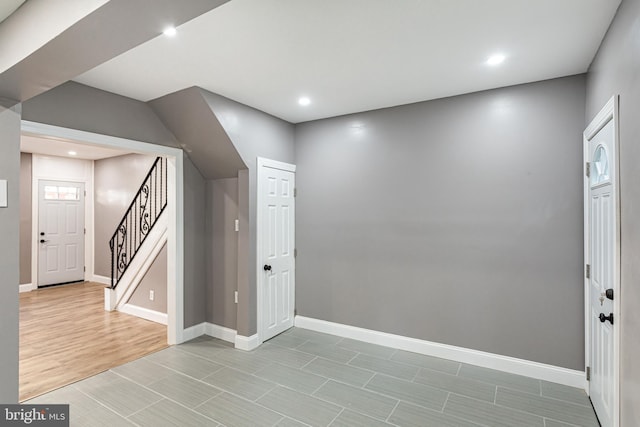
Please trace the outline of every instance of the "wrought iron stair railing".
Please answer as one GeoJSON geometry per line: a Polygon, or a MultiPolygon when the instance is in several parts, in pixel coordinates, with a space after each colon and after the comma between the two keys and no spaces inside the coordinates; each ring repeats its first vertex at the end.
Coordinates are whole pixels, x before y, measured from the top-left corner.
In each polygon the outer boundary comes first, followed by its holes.
{"type": "Polygon", "coordinates": [[[150,232],[163,212],[167,205],[167,159],[158,156],[118,226],[110,241],[111,257],[111,288],[115,289],[150,232]]]}

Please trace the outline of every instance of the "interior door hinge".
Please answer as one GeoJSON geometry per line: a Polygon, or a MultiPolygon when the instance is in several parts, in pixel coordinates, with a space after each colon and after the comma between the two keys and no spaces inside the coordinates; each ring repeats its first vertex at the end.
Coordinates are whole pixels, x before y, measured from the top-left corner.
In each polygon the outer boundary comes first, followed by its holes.
{"type": "Polygon", "coordinates": [[[588,365],[586,368],[586,380],[589,381],[590,381],[591,374],[590,373],[590,368],[588,365]]]}
{"type": "Polygon", "coordinates": [[[590,264],[586,264],[585,269],[585,274],[587,279],[591,278],[590,277],[590,264]]]}
{"type": "Polygon", "coordinates": [[[297,248],[295,248],[294,251],[294,258],[298,257],[297,256],[297,248]]]}
{"type": "Polygon", "coordinates": [[[587,177],[590,177],[590,164],[591,166],[590,162],[586,162],[586,164],[585,173],[587,177]]]}
{"type": "Polygon", "coordinates": [[[297,188],[294,188],[293,192],[293,196],[296,197],[297,197],[297,188]]]}
{"type": "Polygon", "coordinates": [[[84,272],[86,272],[86,266],[84,266],[83,269],[84,272]]]}

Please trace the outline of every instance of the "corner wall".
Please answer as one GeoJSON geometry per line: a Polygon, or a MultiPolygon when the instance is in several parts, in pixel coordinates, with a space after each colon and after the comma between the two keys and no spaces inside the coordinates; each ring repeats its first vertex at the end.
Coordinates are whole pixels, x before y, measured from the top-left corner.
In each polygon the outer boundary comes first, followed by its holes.
{"type": "Polygon", "coordinates": [[[621,364],[620,368],[621,416],[621,426],[640,425],[640,408],[638,404],[640,393],[640,341],[637,334],[640,329],[640,265],[637,260],[640,249],[640,195],[638,184],[640,180],[640,121],[638,117],[640,113],[640,61],[640,0],[623,0],[621,5],[589,70],[587,77],[587,107],[584,128],[612,96],[619,95],[620,188],[621,212],[621,309],[619,325],[621,333],[621,364]]]}
{"type": "Polygon", "coordinates": [[[20,208],[19,188],[20,168],[20,149],[21,105],[11,101],[0,98],[0,179],[8,181],[8,207],[0,209],[0,273],[0,300],[1,304],[0,317],[0,371],[0,403],[18,403],[18,383],[19,303],[18,296],[19,274],[19,242],[20,208]]]}
{"type": "Polygon", "coordinates": [[[584,365],[583,283],[582,278],[582,132],[584,125],[585,77],[581,75],[300,124],[296,126],[297,200],[297,259],[296,302],[299,315],[529,360],[583,371],[584,365]]]}

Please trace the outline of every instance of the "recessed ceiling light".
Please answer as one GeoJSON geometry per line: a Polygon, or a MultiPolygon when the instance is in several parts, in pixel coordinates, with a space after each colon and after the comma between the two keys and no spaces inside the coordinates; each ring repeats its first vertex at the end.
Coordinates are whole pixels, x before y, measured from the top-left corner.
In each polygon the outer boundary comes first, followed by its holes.
{"type": "Polygon", "coordinates": [[[72,156],[76,156],[77,154],[77,152],[75,151],[68,151],[68,154],[72,156]]]}
{"type": "Polygon", "coordinates": [[[308,106],[311,102],[311,100],[307,97],[300,97],[298,100],[299,105],[304,106],[308,106]]]}
{"type": "Polygon", "coordinates": [[[486,62],[489,65],[493,66],[498,65],[504,62],[506,58],[506,56],[502,54],[496,54],[489,57],[486,62]]]}
{"type": "Polygon", "coordinates": [[[163,32],[163,34],[169,37],[172,37],[176,35],[177,33],[177,31],[175,27],[171,26],[172,27],[167,27],[163,32]]]}

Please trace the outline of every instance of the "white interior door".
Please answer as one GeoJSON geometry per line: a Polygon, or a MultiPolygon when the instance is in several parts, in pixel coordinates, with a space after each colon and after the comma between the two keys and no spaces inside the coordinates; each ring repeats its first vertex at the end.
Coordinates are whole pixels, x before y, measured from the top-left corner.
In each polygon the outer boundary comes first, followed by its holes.
{"type": "Polygon", "coordinates": [[[258,180],[259,204],[258,209],[259,221],[259,293],[261,297],[259,301],[260,337],[262,342],[292,327],[294,323],[295,291],[295,261],[294,257],[295,237],[295,200],[294,196],[295,180],[295,166],[261,159],[258,165],[258,180]]]}
{"type": "Polygon", "coordinates": [[[589,395],[602,426],[609,427],[617,425],[617,357],[615,332],[619,322],[618,313],[613,299],[618,297],[619,269],[619,238],[617,182],[617,164],[615,120],[611,117],[604,125],[592,135],[587,137],[588,169],[588,239],[590,270],[588,281],[588,325],[589,357],[591,368],[591,377],[589,385],[589,395]]]}
{"type": "Polygon", "coordinates": [[[84,280],[84,183],[39,180],[38,215],[39,219],[37,241],[39,246],[38,269],[38,287],[84,280]]]}

